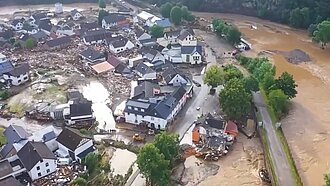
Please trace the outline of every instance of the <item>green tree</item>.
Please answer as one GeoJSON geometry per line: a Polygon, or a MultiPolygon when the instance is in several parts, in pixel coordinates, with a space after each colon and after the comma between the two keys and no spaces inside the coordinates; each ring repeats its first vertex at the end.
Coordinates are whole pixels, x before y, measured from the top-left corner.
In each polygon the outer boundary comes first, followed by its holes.
{"type": "Polygon", "coordinates": [[[185,19],[187,20],[185,21],[191,22],[196,20],[196,18],[190,11],[189,13],[185,19]]]}
{"type": "Polygon", "coordinates": [[[142,147],[137,157],[137,163],[139,168],[141,172],[146,178],[148,183],[152,184],[150,185],[166,186],[169,184],[170,174],[169,165],[169,161],[165,159],[165,155],[161,154],[159,149],[155,147],[155,145],[149,143],[142,147]]]}
{"type": "Polygon", "coordinates": [[[291,99],[295,97],[297,93],[296,88],[298,86],[295,82],[293,75],[292,75],[287,72],[283,72],[279,78],[275,80],[275,86],[277,89],[281,89],[288,98],[291,99]]]}
{"type": "Polygon", "coordinates": [[[270,104],[274,109],[278,117],[280,117],[287,113],[288,109],[288,98],[284,93],[283,91],[279,89],[274,89],[276,90],[271,90],[268,96],[269,102],[270,104]]]}
{"type": "Polygon", "coordinates": [[[219,66],[213,65],[206,71],[204,78],[204,83],[214,88],[221,84],[223,80],[223,72],[219,66]]]}
{"type": "Polygon", "coordinates": [[[99,7],[99,8],[104,9],[106,8],[106,1],[104,0],[100,0],[98,1],[99,7]]]}
{"type": "Polygon", "coordinates": [[[87,182],[84,178],[80,177],[76,178],[74,181],[73,179],[72,185],[77,186],[87,186],[87,182]]]}
{"type": "Polygon", "coordinates": [[[240,43],[241,36],[241,32],[238,30],[239,29],[233,26],[230,26],[227,31],[225,35],[226,35],[226,39],[229,43],[233,44],[237,44],[240,43]]]}
{"type": "Polygon", "coordinates": [[[34,42],[32,38],[28,38],[25,43],[26,48],[31,49],[35,46],[34,42]]]}
{"type": "Polygon", "coordinates": [[[238,68],[231,64],[227,65],[224,68],[224,78],[225,82],[229,81],[231,79],[236,78],[241,79],[243,78],[243,74],[242,73],[238,68]]]}
{"type": "Polygon", "coordinates": [[[300,9],[298,8],[296,8],[291,11],[289,21],[291,26],[292,25],[294,27],[299,27],[297,28],[301,27],[304,20],[303,19],[303,14],[302,16],[300,9]]]}
{"type": "Polygon", "coordinates": [[[170,18],[171,8],[172,10],[173,4],[169,2],[168,2],[166,3],[162,5],[161,4],[160,11],[161,15],[166,18],[170,18]]]}
{"type": "Polygon", "coordinates": [[[105,10],[101,9],[99,12],[98,19],[98,24],[101,25],[102,25],[102,21],[104,17],[108,16],[110,14],[105,10]]]}
{"type": "Polygon", "coordinates": [[[181,9],[182,18],[186,20],[188,16],[190,13],[187,6],[182,6],[181,9]]]}
{"type": "Polygon", "coordinates": [[[330,174],[325,174],[324,176],[325,186],[330,186],[330,174]]]}
{"type": "Polygon", "coordinates": [[[85,158],[84,157],[84,162],[83,162],[87,167],[89,174],[92,174],[96,172],[97,168],[99,168],[99,162],[100,158],[99,154],[93,152],[88,154],[87,154],[85,158]]]}
{"type": "Polygon", "coordinates": [[[170,15],[171,21],[176,25],[180,25],[180,24],[182,20],[182,12],[180,7],[178,6],[174,6],[171,10],[170,15]]]}
{"type": "Polygon", "coordinates": [[[240,80],[236,78],[232,79],[227,82],[224,88],[220,93],[219,98],[220,104],[222,109],[230,119],[240,119],[248,113],[251,105],[251,95],[247,92],[246,91],[241,80],[240,80]]]}
{"type": "Polygon", "coordinates": [[[167,159],[170,163],[170,165],[173,165],[175,159],[178,155],[179,151],[179,136],[174,134],[170,134],[163,132],[164,133],[157,134],[153,143],[154,144],[156,148],[158,148],[165,158],[166,161],[167,159]]]}
{"type": "Polygon", "coordinates": [[[263,87],[266,91],[267,92],[268,92],[273,88],[275,87],[275,81],[274,77],[271,73],[267,73],[264,75],[264,79],[261,82],[263,87]]]}
{"type": "Polygon", "coordinates": [[[268,73],[274,76],[276,71],[275,68],[275,66],[268,62],[268,60],[266,61],[259,62],[256,64],[256,68],[253,73],[253,74],[257,79],[260,82],[262,82],[265,77],[266,74],[268,73]]]}
{"type": "Polygon", "coordinates": [[[157,25],[153,25],[150,30],[150,33],[153,37],[158,38],[162,37],[164,34],[164,28],[157,25]]]}
{"type": "Polygon", "coordinates": [[[322,48],[325,48],[328,42],[330,42],[330,21],[324,21],[319,24],[318,25],[316,30],[313,35],[313,40],[314,40],[321,43],[322,48]]]}
{"type": "Polygon", "coordinates": [[[257,79],[252,76],[250,76],[243,79],[243,81],[244,87],[247,92],[255,91],[253,92],[255,92],[259,90],[259,84],[257,80],[257,79]]]}

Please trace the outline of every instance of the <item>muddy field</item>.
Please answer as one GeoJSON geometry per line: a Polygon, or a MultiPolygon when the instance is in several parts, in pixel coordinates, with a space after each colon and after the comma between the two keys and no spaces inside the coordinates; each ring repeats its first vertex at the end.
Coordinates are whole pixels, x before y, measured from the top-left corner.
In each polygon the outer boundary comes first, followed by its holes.
{"type": "Polygon", "coordinates": [[[290,114],[282,120],[283,128],[288,142],[293,154],[299,172],[305,185],[309,186],[319,185],[323,185],[323,173],[330,173],[330,148],[328,148],[330,133],[330,117],[329,113],[330,103],[330,99],[329,95],[330,89],[330,66],[329,62],[330,56],[330,47],[324,50],[320,49],[319,45],[312,43],[311,39],[307,36],[307,32],[290,28],[286,26],[255,18],[245,16],[226,14],[196,13],[196,15],[206,18],[211,19],[211,17],[220,17],[238,26],[243,33],[244,37],[252,44],[252,50],[246,55],[253,56],[257,56],[260,52],[277,50],[278,51],[287,52],[298,49],[304,52],[313,60],[309,63],[295,64],[289,63],[283,56],[278,54],[272,55],[266,54],[271,57],[276,66],[278,76],[285,70],[293,74],[298,86],[298,93],[297,97],[293,99],[290,114]],[[251,25],[257,26],[256,30],[251,30],[251,25]]]}

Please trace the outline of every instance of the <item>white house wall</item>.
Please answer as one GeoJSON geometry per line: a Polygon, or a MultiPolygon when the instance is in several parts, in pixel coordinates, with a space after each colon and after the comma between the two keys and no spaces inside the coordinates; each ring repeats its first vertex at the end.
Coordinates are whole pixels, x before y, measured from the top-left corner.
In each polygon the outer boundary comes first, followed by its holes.
{"type": "Polygon", "coordinates": [[[154,127],[158,128],[159,125],[160,127],[160,129],[165,129],[167,124],[167,120],[161,118],[150,116],[146,116],[142,117],[141,115],[137,115],[130,113],[125,112],[125,121],[132,124],[138,125],[143,122],[151,123],[149,125],[150,127],[152,122],[154,125],[154,127]]]}
{"type": "Polygon", "coordinates": [[[29,174],[32,180],[35,180],[45,176],[52,173],[57,170],[56,169],[57,165],[56,164],[56,160],[54,159],[43,159],[43,161],[41,164],[40,161],[29,171],[29,174]],[[40,168],[40,170],[37,170],[38,165],[40,168]],[[38,173],[41,173],[41,176],[38,176],[38,173]],[[46,163],[48,163],[48,165],[46,168],[46,163]],[[49,171],[47,174],[47,169],[49,169],[49,171]]]}
{"type": "Polygon", "coordinates": [[[117,54],[118,53],[128,50],[132,49],[133,47],[134,49],[134,44],[130,41],[128,41],[124,47],[114,48],[113,45],[109,45],[109,49],[113,52],[117,54]]]}
{"type": "Polygon", "coordinates": [[[93,146],[93,141],[92,140],[88,140],[87,142],[80,146],[75,150],[75,155],[77,159],[77,155],[89,148],[93,146]]]}
{"type": "Polygon", "coordinates": [[[173,78],[172,79],[169,83],[169,84],[173,84],[175,86],[183,84],[187,84],[187,80],[183,78],[183,77],[178,74],[173,78]]]}
{"type": "Polygon", "coordinates": [[[28,81],[29,79],[28,73],[24,73],[26,74],[23,74],[17,77],[8,75],[6,74],[3,75],[3,78],[6,80],[12,80],[12,85],[18,86],[19,85],[24,83],[28,81]]]}

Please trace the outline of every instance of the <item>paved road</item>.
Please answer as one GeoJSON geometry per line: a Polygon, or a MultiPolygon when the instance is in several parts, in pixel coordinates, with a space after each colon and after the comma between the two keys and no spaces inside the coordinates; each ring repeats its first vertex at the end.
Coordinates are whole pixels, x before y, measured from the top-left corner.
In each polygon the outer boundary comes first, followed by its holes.
{"type": "Polygon", "coordinates": [[[253,100],[258,110],[258,111],[261,115],[264,127],[267,133],[267,138],[270,148],[272,158],[275,168],[275,173],[278,178],[279,182],[279,185],[288,186],[295,186],[295,182],[292,176],[289,164],[287,158],[283,149],[280,141],[276,134],[275,128],[274,128],[269,114],[263,98],[261,94],[259,92],[257,93],[253,93],[253,100]]]}

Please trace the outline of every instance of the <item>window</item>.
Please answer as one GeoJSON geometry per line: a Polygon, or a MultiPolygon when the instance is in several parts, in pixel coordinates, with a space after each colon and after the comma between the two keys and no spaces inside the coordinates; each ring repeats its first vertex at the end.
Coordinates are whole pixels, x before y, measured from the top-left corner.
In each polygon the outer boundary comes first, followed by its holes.
{"type": "Polygon", "coordinates": [[[138,108],[135,107],[134,110],[138,111],[138,108]]]}
{"type": "Polygon", "coordinates": [[[40,163],[44,162],[42,161],[44,160],[40,160],[40,163]]]}
{"type": "Polygon", "coordinates": [[[47,173],[51,172],[50,171],[50,169],[47,169],[47,173]]]}
{"type": "Polygon", "coordinates": [[[199,60],[200,57],[198,56],[193,56],[194,61],[195,60],[199,60]]]}
{"type": "Polygon", "coordinates": [[[154,121],[154,117],[151,117],[151,120],[154,121]]]}
{"type": "Polygon", "coordinates": [[[22,80],[18,80],[18,83],[22,82],[20,81],[22,80]]]}
{"type": "Polygon", "coordinates": [[[128,109],[132,109],[132,107],[130,106],[128,106],[128,109]]]}
{"type": "Polygon", "coordinates": [[[39,171],[38,176],[39,177],[41,177],[41,173],[39,171]]]}
{"type": "Polygon", "coordinates": [[[41,167],[37,166],[37,170],[40,170],[40,168],[41,167]]]}
{"type": "Polygon", "coordinates": [[[141,108],[141,112],[144,112],[146,110],[142,109],[141,108]]]}
{"type": "Polygon", "coordinates": [[[47,168],[49,165],[48,161],[45,165],[47,168]]]}
{"type": "Polygon", "coordinates": [[[17,76],[17,78],[20,78],[20,76],[17,76]]]}

